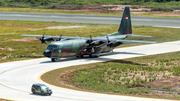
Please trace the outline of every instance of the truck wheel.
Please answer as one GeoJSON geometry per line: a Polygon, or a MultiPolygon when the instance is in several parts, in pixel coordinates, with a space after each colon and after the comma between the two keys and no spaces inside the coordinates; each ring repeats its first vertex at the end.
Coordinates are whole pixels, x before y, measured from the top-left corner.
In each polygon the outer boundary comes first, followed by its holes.
{"type": "Polygon", "coordinates": [[[44,95],[44,92],[42,90],[41,95],[44,95]]]}
{"type": "Polygon", "coordinates": [[[35,94],[35,90],[33,88],[32,93],[35,94]]]}

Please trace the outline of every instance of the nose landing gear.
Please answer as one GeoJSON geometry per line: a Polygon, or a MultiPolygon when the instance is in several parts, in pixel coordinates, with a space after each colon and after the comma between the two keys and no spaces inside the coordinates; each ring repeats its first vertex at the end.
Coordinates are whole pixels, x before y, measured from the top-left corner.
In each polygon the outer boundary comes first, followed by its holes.
{"type": "Polygon", "coordinates": [[[53,62],[57,62],[58,60],[58,58],[51,58],[52,63],[53,62]]]}

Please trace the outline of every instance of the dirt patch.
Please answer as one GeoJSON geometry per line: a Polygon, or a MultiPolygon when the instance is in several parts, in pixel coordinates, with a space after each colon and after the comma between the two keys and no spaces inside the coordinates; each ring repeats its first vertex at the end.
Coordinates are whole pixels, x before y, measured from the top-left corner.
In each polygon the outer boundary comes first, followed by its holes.
{"type": "Polygon", "coordinates": [[[12,101],[10,100],[0,99],[0,101],[12,101]]]}
{"type": "Polygon", "coordinates": [[[2,60],[3,60],[11,56],[11,54],[8,55],[2,58],[2,60]]]}
{"type": "Polygon", "coordinates": [[[14,34],[16,33],[0,33],[0,35],[7,35],[14,34]]]}
{"type": "Polygon", "coordinates": [[[10,40],[13,41],[19,41],[24,42],[28,42],[36,40],[39,40],[37,38],[33,37],[29,38],[16,39],[10,40]]]}
{"type": "Polygon", "coordinates": [[[0,48],[0,50],[6,50],[6,48],[0,48]]]}
{"type": "Polygon", "coordinates": [[[60,74],[59,75],[56,79],[56,81],[62,85],[66,86],[67,87],[74,88],[78,88],[74,86],[68,81],[66,80],[72,79],[72,77],[68,75],[70,74],[75,70],[68,70],[70,71],[66,71],[60,74]]]}
{"type": "Polygon", "coordinates": [[[77,28],[86,27],[84,26],[50,26],[52,27],[48,27],[39,29],[33,29],[34,31],[38,30],[47,29],[66,29],[77,28]]]}
{"type": "Polygon", "coordinates": [[[0,50],[3,50],[14,51],[14,49],[10,48],[5,49],[7,48],[0,48],[0,50]]]}
{"type": "MultiPolygon", "coordinates": [[[[62,12],[64,11],[65,12],[70,12],[85,13],[111,13],[118,14],[122,14],[125,7],[127,6],[131,7],[131,5],[84,5],[84,7],[83,5],[84,9],[78,10],[72,10],[67,8],[64,10],[58,10],[62,12]]],[[[176,10],[173,12],[163,12],[161,11],[151,12],[151,9],[149,8],[139,8],[139,7],[135,9],[131,8],[130,9],[131,13],[134,14],[141,14],[156,15],[162,15],[166,16],[164,15],[175,16],[180,16],[180,10],[176,10]]],[[[75,7],[76,6],[78,5],[71,5],[75,7]]],[[[69,5],[63,5],[66,7],[69,5]]]]}
{"type": "Polygon", "coordinates": [[[14,51],[14,49],[10,48],[6,49],[9,51],[14,51]]]}
{"type": "Polygon", "coordinates": [[[71,79],[73,79],[73,77],[72,73],[76,70],[87,68],[85,67],[83,68],[81,68],[69,70],[61,73],[59,75],[56,79],[56,81],[61,85],[65,85],[63,86],[75,89],[79,89],[79,88],[72,85],[73,84],[68,81],[71,79]]]}
{"type": "Polygon", "coordinates": [[[158,88],[169,87],[175,90],[180,90],[180,77],[176,76],[172,76],[174,77],[161,79],[159,80],[154,80],[156,81],[142,83],[141,85],[146,86],[151,85],[152,88],[158,88]]]}

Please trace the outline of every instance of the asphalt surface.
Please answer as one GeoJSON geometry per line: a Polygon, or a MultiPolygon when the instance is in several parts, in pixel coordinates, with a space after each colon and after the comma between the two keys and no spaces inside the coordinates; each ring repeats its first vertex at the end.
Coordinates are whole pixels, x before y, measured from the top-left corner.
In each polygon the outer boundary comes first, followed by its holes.
{"type": "Polygon", "coordinates": [[[133,101],[155,101],[153,100],[160,101],[166,101],[163,99],[143,98],[126,96],[102,94],[87,92],[78,91],[74,90],[57,87],[47,84],[52,90],[53,92],[52,96],[47,96],[33,95],[31,92],[31,87],[33,83],[45,83],[39,79],[39,78],[41,74],[53,69],[62,68],[69,66],[76,65],[86,64],[105,61],[113,60],[118,59],[124,59],[128,58],[144,56],[149,55],[159,54],[171,52],[180,51],[180,41],[174,41],[176,42],[172,42],[153,44],[125,48],[115,49],[113,53],[102,54],[99,58],[90,58],[86,57],[82,58],[74,58],[76,57],[68,58],[64,58],[60,60],[57,62],[51,62],[51,60],[47,58],[45,58],[29,60],[13,62],[4,63],[0,64],[0,98],[5,98],[13,100],[24,101],[133,101]]]}
{"type": "MultiPolygon", "coordinates": [[[[63,14],[45,13],[20,13],[4,12],[0,12],[0,20],[14,20],[31,21],[46,21],[53,22],[51,21],[59,22],[63,22],[80,23],[85,23],[102,24],[115,24],[119,25],[120,24],[121,16],[117,16],[99,15],[91,15],[73,14],[63,14]]],[[[132,23],[132,25],[145,26],[152,26],[163,27],[167,27],[180,28],[180,18],[174,18],[156,17],[141,17],[133,16],[131,17],[132,23]]]]}

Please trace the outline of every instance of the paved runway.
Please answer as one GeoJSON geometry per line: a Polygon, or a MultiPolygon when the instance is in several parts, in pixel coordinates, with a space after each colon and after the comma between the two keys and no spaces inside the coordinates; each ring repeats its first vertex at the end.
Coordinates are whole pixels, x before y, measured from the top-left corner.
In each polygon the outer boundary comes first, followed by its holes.
{"type": "Polygon", "coordinates": [[[44,83],[39,78],[40,75],[45,72],[54,69],[59,68],[63,68],[68,66],[84,64],[99,62],[117,59],[122,59],[150,55],[166,53],[171,52],[180,51],[180,41],[176,41],[174,42],[170,42],[164,43],[154,44],[139,46],[125,48],[115,49],[113,53],[104,54],[98,58],[86,58],[88,57],[76,59],[75,57],[71,58],[61,59],[60,61],[56,62],[51,62],[51,60],[47,58],[28,60],[23,61],[13,62],[4,63],[0,64],[0,98],[5,98],[13,100],[24,101],[78,101],[133,101],[152,101],[156,100],[160,101],[164,101],[163,99],[141,98],[138,97],[122,96],[115,95],[101,94],[86,92],[79,91],[73,90],[57,87],[51,85],[47,85],[53,90],[53,92],[52,96],[45,96],[35,95],[31,94],[31,87],[33,83],[44,83]]]}
{"type": "MultiPolygon", "coordinates": [[[[120,24],[121,16],[117,16],[99,15],[91,15],[73,14],[63,14],[45,13],[22,13],[4,12],[0,12],[0,20],[15,20],[32,21],[48,21],[53,22],[51,21],[60,22],[64,22],[81,23],[85,23],[102,24],[115,24],[119,25],[120,24]]],[[[180,18],[174,18],[156,17],[141,17],[133,16],[131,17],[132,21],[132,25],[138,25],[152,26],[165,27],[169,27],[180,28],[180,18]]]]}

